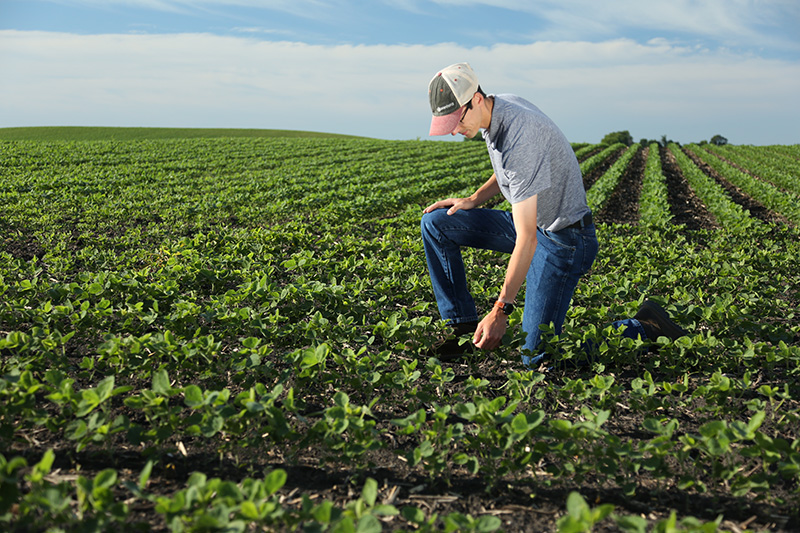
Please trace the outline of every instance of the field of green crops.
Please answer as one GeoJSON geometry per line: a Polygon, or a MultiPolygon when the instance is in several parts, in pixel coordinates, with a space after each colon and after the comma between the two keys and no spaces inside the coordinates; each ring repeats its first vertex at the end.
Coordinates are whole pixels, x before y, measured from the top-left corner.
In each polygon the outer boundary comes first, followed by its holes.
{"type": "MultiPolygon", "coordinates": [[[[800,528],[800,146],[574,146],[598,226],[600,251],[593,270],[580,282],[562,334],[547,346],[555,362],[531,371],[520,364],[521,331],[513,328],[500,349],[448,364],[426,356],[427,350],[447,328],[438,319],[418,230],[422,208],[441,197],[469,194],[492,174],[483,143],[313,138],[198,138],[90,141],[0,141],[0,531],[306,531],[310,532],[447,531],[793,531],[800,528]],[[646,297],[661,303],[690,334],[673,343],[660,339],[650,352],[611,331],[609,322],[633,315],[646,297]],[[599,358],[584,365],[580,344],[597,341],[599,358]]],[[[472,250],[464,252],[473,294],[486,312],[502,283],[507,256],[472,250]]]]}

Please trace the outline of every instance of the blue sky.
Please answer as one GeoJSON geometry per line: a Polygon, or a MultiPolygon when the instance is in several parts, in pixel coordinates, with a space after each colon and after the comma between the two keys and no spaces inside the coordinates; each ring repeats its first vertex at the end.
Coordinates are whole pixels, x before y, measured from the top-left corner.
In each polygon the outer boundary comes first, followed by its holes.
{"type": "Polygon", "coordinates": [[[556,121],[572,141],[598,142],[606,132],[628,130],[636,139],[668,137],[681,142],[699,141],[720,133],[736,144],[800,144],[800,2],[744,0],[543,0],[527,2],[503,0],[0,0],[0,126],[81,125],[295,129],[343,133],[390,139],[427,138],[429,111],[426,95],[427,83],[439,68],[458,61],[470,61],[488,93],[512,92],[531,100],[556,121]]]}

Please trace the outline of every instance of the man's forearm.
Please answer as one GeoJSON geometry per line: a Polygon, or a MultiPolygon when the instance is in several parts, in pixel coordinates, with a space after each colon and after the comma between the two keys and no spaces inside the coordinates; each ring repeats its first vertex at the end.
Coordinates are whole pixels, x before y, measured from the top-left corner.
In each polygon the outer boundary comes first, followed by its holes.
{"type": "Polygon", "coordinates": [[[525,242],[517,242],[510,258],[503,286],[499,295],[498,300],[506,302],[513,303],[521,287],[525,280],[533,258],[537,243],[535,233],[533,240],[525,242]]]}
{"type": "Polygon", "coordinates": [[[493,174],[477,191],[470,196],[470,200],[474,202],[475,206],[481,205],[501,192],[495,174],[493,174]]]}
{"type": "MultiPolygon", "coordinates": [[[[510,259],[504,283],[498,300],[508,303],[512,303],[516,297],[525,278],[535,252],[536,242],[536,234],[534,233],[533,240],[529,239],[518,240],[510,259]]],[[[499,346],[507,329],[507,314],[498,307],[494,305],[491,310],[478,325],[472,340],[478,348],[491,350],[499,346]]]]}
{"type": "Polygon", "coordinates": [[[538,236],[537,231],[537,196],[534,196],[512,206],[512,214],[517,235],[514,249],[511,256],[506,274],[505,281],[498,299],[509,303],[513,302],[525,280],[536,250],[538,236]]]}
{"type": "MultiPolygon", "coordinates": [[[[537,194],[527,199],[512,205],[512,213],[516,234],[516,241],[507,270],[504,283],[498,299],[507,303],[512,303],[516,297],[526,277],[535,253],[537,242],[537,194]]],[[[507,327],[507,316],[496,305],[477,326],[473,339],[476,346],[483,349],[493,349],[499,346],[507,327]]],[[[496,177],[494,176],[477,192],[487,194],[497,187],[496,177]]]]}

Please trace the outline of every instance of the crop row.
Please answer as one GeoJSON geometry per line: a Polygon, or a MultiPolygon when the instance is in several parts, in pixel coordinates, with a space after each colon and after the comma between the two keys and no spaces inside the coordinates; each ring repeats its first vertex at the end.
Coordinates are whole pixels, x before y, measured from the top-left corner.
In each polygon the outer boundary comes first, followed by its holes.
{"type": "MultiPolygon", "coordinates": [[[[268,445],[300,440],[300,447],[323,445],[333,460],[369,467],[368,452],[385,446],[386,434],[416,435],[417,447],[407,453],[410,464],[421,465],[433,477],[447,476],[446,467],[452,460],[492,481],[542,461],[563,465],[546,469],[553,477],[591,472],[598,460],[609,465],[608,474],[626,487],[645,460],[656,479],[670,479],[680,473],[662,462],[664,454],[685,458],[706,453],[709,463],[695,457],[688,470],[711,468],[719,457],[729,466],[719,476],[742,487],[741,492],[766,489],[781,478],[800,479],[800,456],[797,441],[770,438],[758,431],[767,407],[792,399],[788,389],[766,385],[755,388],[750,374],[737,381],[716,372],[707,380],[695,379],[691,389],[686,375],[676,383],[655,383],[649,373],[623,391],[611,376],[573,380],[558,387],[539,384],[545,376],[528,372],[510,372],[506,380],[507,396],[486,397],[488,381],[468,379],[464,392],[455,393],[447,405],[436,406],[442,386],[455,379],[452,371],[430,360],[423,371],[417,360],[403,361],[397,371],[389,361],[389,353],[335,353],[325,344],[285,354],[281,365],[264,363],[257,338],[247,339],[244,349],[231,355],[226,369],[209,361],[216,347],[211,339],[198,337],[191,343],[181,343],[167,332],[163,337],[136,338],[131,362],[122,360],[120,352],[112,352],[114,365],[129,371],[139,371],[138,354],[145,352],[151,365],[164,361],[153,374],[151,387],[116,386],[114,373],[88,388],[76,389],[74,380],[58,370],[47,369],[42,383],[29,371],[7,374],[0,383],[6,412],[16,427],[3,427],[4,436],[42,426],[75,442],[79,451],[91,443],[101,444],[122,431],[131,445],[160,446],[177,435],[211,438],[219,433],[236,437],[236,446],[268,445]],[[543,410],[527,411],[520,406],[536,404],[551,395],[570,403],[592,399],[596,410],[615,406],[627,396],[627,411],[644,415],[643,427],[660,436],[628,446],[600,428],[611,412],[580,409],[581,424],[547,416],[543,410]],[[183,374],[189,364],[216,366],[215,370],[246,374],[252,370],[271,387],[259,382],[234,394],[227,388],[206,390],[196,385],[175,386],[164,368],[172,358],[183,374]],[[687,433],[677,440],[662,444],[665,428],[648,414],[665,409],[693,408],[712,417],[749,412],[750,420],[728,424],[712,418],[699,428],[700,436],[687,433]],[[391,391],[411,391],[407,415],[380,429],[378,423],[390,416],[372,409],[392,395],[391,391]],[[744,465],[758,458],[762,468],[751,468],[742,480],[743,465],[725,455],[739,442],[755,440],[755,445],[746,448],[744,465]],[[352,403],[345,391],[356,381],[368,382],[373,392],[367,404],[352,403]],[[303,392],[322,385],[337,391],[327,409],[313,409],[320,399],[303,392]],[[580,446],[594,450],[595,456],[574,455],[580,446]],[[283,390],[287,375],[294,375],[295,387],[283,390]],[[128,414],[118,414],[116,398],[121,398],[128,414]],[[752,399],[731,405],[731,399],[754,394],[752,399]],[[51,406],[36,400],[43,395],[51,406]]],[[[799,421],[797,412],[772,413],[772,427],[782,434],[793,431],[799,421]]],[[[797,352],[782,343],[778,352],[764,354],[769,365],[796,365],[797,352]]],[[[676,358],[697,350],[690,339],[663,355],[676,358]]],[[[637,348],[618,339],[603,349],[629,353],[637,348]]],[[[375,328],[377,334],[397,333],[396,319],[375,328]]],[[[664,421],[670,438],[679,425],[675,419],[664,421]]],[[[6,340],[0,349],[20,348],[6,340]]]]}
{"type": "Polygon", "coordinates": [[[695,146],[688,147],[705,162],[717,171],[723,177],[743,191],[752,198],[771,210],[784,216],[796,225],[800,224],[800,195],[780,190],[770,183],[754,177],[744,172],[713,155],[712,153],[695,146]]]}
{"type": "MultiPolygon", "coordinates": [[[[582,174],[585,176],[593,171],[598,166],[610,157],[624,149],[624,145],[621,143],[616,143],[606,147],[605,146],[598,152],[581,161],[580,166],[582,174]]],[[[579,154],[575,153],[577,157],[579,154]]]]}
{"type": "MultiPolygon", "coordinates": [[[[263,478],[247,478],[237,483],[194,473],[187,480],[186,487],[166,496],[149,492],[148,485],[154,462],[149,461],[136,479],[122,480],[115,469],[105,469],[93,477],[78,476],[74,484],[59,480],[52,470],[55,455],[49,450],[41,460],[26,472],[27,462],[19,456],[8,462],[0,453],[0,488],[5,496],[0,511],[5,512],[13,506],[19,515],[16,527],[36,528],[42,523],[57,524],[62,528],[89,531],[105,531],[128,526],[134,503],[143,502],[153,506],[172,531],[244,531],[257,527],[269,529],[380,532],[383,524],[402,523],[409,529],[392,528],[397,531],[431,532],[436,531],[488,533],[500,529],[501,520],[495,516],[484,515],[477,518],[457,512],[450,513],[440,519],[435,513],[431,517],[418,507],[404,506],[400,509],[385,500],[390,499],[372,478],[367,479],[359,496],[341,508],[329,500],[315,502],[303,494],[300,507],[287,506],[279,493],[287,479],[287,473],[280,469],[265,472],[263,478]],[[20,481],[28,485],[25,493],[19,490],[20,481]],[[128,496],[123,502],[119,497],[120,492],[128,496]]],[[[558,532],[585,531],[609,516],[622,531],[636,532],[645,530],[648,521],[639,516],[614,513],[614,505],[607,504],[592,508],[578,492],[572,492],[566,503],[566,513],[558,522],[558,532]]],[[[655,530],[674,531],[714,531],[723,518],[706,523],[693,517],[686,517],[679,522],[674,511],[671,516],[656,523],[655,530]]]]}
{"type": "Polygon", "coordinates": [[[800,195],[800,186],[796,178],[800,173],[800,159],[791,156],[786,153],[769,151],[750,146],[705,146],[705,150],[723,157],[740,168],[746,169],[751,173],[789,192],[800,195]]]}
{"type": "Polygon", "coordinates": [[[590,208],[594,211],[598,211],[606,202],[611,193],[617,188],[620,178],[630,162],[637,152],[641,148],[639,144],[635,144],[626,150],[624,154],[618,159],[612,165],[600,178],[596,180],[587,193],[587,202],[590,208]]]}
{"type": "Polygon", "coordinates": [[[676,145],[672,144],[669,149],[677,162],[678,166],[692,189],[722,226],[736,230],[745,230],[761,221],[750,216],[750,213],[734,202],[721,186],[692,162],[690,158],[676,145]]]}
{"type": "Polygon", "coordinates": [[[648,155],[642,180],[642,191],[640,195],[640,205],[639,210],[641,222],[646,225],[660,227],[667,225],[672,219],[669,208],[669,201],[668,190],[664,179],[658,145],[654,143],[649,146],[648,155]]]}

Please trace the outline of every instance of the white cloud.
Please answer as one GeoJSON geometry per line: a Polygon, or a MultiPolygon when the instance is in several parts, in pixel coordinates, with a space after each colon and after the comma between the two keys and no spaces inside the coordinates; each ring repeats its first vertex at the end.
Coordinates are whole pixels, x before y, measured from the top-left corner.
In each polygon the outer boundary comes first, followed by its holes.
{"type": "Polygon", "coordinates": [[[235,127],[316,130],[398,139],[426,137],[429,115],[425,94],[429,78],[442,66],[465,59],[471,63],[489,92],[514,92],[533,101],[554,118],[572,141],[597,141],[610,130],[629,129],[635,138],[665,135],[686,142],[703,139],[720,132],[735,143],[797,143],[800,114],[795,96],[800,92],[800,68],[797,63],[675,46],[661,39],[645,45],[624,38],[599,42],[543,42],[526,45],[499,44],[490,48],[466,48],[453,44],[394,46],[341,45],[326,46],[199,34],[141,35],[81,35],[41,32],[0,31],[0,126],[69,125],[235,127]]]}

